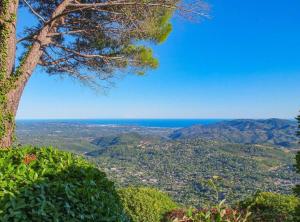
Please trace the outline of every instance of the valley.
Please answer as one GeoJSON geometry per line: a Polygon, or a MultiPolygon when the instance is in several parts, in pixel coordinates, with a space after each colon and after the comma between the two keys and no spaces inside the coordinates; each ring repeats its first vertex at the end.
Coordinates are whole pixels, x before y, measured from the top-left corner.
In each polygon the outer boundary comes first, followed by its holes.
{"type": "MultiPolygon", "coordinates": [[[[213,177],[219,177],[218,184],[220,188],[220,199],[226,198],[229,204],[233,204],[238,200],[243,199],[259,190],[282,193],[291,193],[295,184],[300,182],[300,176],[295,173],[294,164],[295,153],[298,149],[296,141],[291,133],[294,126],[294,121],[278,120],[273,119],[264,129],[262,135],[267,133],[271,139],[278,134],[282,135],[276,141],[272,139],[264,140],[253,139],[252,131],[262,132],[257,126],[263,127],[261,121],[258,123],[253,120],[255,124],[251,127],[241,128],[234,131],[244,135],[244,141],[235,141],[236,135],[228,133],[228,125],[237,125],[236,120],[211,124],[184,128],[153,127],[110,125],[98,125],[55,122],[23,122],[18,124],[17,133],[19,143],[49,146],[50,144],[61,149],[71,151],[83,156],[93,162],[113,180],[119,188],[130,185],[155,187],[167,192],[178,202],[187,205],[200,206],[218,201],[214,199],[214,191],[206,184],[207,180],[213,177]],[[218,124],[218,135],[225,140],[216,138],[215,134],[199,134],[195,137],[198,127],[211,131],[218,124]],[[180,132],[186,136],[173,137],[180,132]],[[194,136],[187,136],[187,131],[194,136]],[[245,135],[249,135],[248,139],[245,135]]],[[[239,126],[250,124],[248,120],[240,120],[239,126]]]]}

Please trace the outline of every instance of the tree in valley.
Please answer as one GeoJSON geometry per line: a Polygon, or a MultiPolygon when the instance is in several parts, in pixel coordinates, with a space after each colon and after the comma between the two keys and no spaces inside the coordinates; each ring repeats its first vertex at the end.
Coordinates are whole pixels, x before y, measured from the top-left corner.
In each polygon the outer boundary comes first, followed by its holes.
{"type": "Polygon", "coordinates": [[[23,90],[36,68],[41,67],[50,75],[66,75],[79,80],[83,83],[93,87],[109,80],[121,71],[142,74],[147,70],[158,67],[158,62],[153,56],[152,50],[148,46],[147,42],[157,44],[162,42],[166,39],[172,28],[169,20],[175,12],[188,18],[203,17],[207,8],[201,0],[193,2],[184,3],[178,0],[54,0],[0,0],[0,147],[5,148],[12,146],[14,130],[14,119],[23,90]],[[16,40],[17,19],[26,21],[26,17],[18,18],[18,11],[22,6],[35,16],[38,24],[27,28],[20,39],[16,40]],[[16,55],[16,49],[19,44],[23,54],[17,62],[16,55]]]}

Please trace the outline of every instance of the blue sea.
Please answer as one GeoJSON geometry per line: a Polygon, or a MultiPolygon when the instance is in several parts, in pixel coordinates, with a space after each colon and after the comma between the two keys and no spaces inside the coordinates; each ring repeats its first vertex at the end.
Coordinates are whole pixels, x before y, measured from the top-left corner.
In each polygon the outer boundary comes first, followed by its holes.
{"type": "Polygon", "coordinates": [[[46,119],[42,120],[17,120],[17,123],[53,123],[64,123],[90,125],[113,125],[130,126],[153,127],[160,127],[177,128],[188,127],[193,125],[200,124],[204,125],[216,123],[225,120],[223,119],[56,119],[58,120],[53,119],[49,120],[46,119]]]}

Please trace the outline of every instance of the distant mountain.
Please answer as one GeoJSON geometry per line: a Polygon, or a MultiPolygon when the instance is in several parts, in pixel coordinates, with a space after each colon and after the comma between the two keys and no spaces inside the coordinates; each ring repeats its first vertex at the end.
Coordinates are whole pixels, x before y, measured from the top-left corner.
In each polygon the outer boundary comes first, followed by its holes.
{"type": "Polygon", "coordinates": [[[243,119],[239,120],[224,121],[209,125],[195,125],[191,127],[184,128],[177,130],[170,134],[170,138],[174,140],[183,139],[191,139],[198,138],[222,141],[226,142],[246,144],[260,144],[267,143],[282,147],[291,148],[297,147],[298,138],[296,137],[297,123],[296,121],[279,119],[253,120],[251,119],[243,119]]]}

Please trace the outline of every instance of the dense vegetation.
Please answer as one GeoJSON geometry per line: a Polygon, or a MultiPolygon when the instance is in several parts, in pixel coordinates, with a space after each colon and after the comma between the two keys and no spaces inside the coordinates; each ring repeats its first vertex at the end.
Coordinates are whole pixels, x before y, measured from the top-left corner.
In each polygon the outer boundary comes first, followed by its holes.
{"type": "Polygon", "coordinates": [[[118,222],[129,221],[125,214],[120,200],[113,183],[106,179],[106,175],[89,163],[81,158],[77,157],[73,154],[60,151],[54,149],[25,147],[6,151],[0,149],[0,215],[1,221],[50,221],[95,221],[118,222]]]}
{"type": "Polygon", "coordinates": [[[251,222],[295,222],[300,221],[300,218],[296,216],[296,212],[297,208],[300,203],[300,199],[294,196],[290,195],[282,195],[274,193],[259,192],[251,197],[241,202],[241,207],[246,208],[250,206],[250,210],[252,213],[250,219],[251,222]]]}
{"type": "Polygon", "coordinates": [[[300,219],[297,215],[297,207],[300,203],[300,199],[294,196],[290,195],[284,195],[275,193],[263,192],[258,192],[254,195],[249,197],[245,200],[241,201],[235,208],[231,208],[226,205],[224,200],[217,205],[210,208],[192,209],[194,208],[184,209],[177,209],[170,212],[166,215],[166,221],[170,221],[173,222],[177,221],[184,222],[299,222],[300,219]]]}
{"type": "Polygon", "coordinates": [[[73,154],[50,148],[19,147],[14,149],[0,151],[0,182],[1,186],[0,195],[0,217],[2,222],[17,221],[67,221],[132,222],[168,222],[172,221],[193,222],[279,222],[295,222],[299,221],[296,213],[300,200],[294,196],[271,193],[259,193],[243,201],[238,205],[232,207],[228,206],[216,196],[214,192],[221,193],[215,182],[219,181],[220,177],[214,177],[213,189],[211,197],[217,199],[218,204],[200,208],[189,207],[177,204],[166,194],[156,189],[143,187],[129,187],[120,189],[116,191],[113,183],[106,179],[105,174],[100,171],[87,161],[73,154]]]}
{"type": "MultiPolygon", "coordinates": [[[[40,124],[34,122],[18,128],[18,135],[21,142],[44,145],[53,144],[76,153],[84,153],[89,160],[94,162],[121,188],[119,192],[125,210],[131,220],[156,221],[152,218],[161,218],[164,214],[169,217],[164,219],[182,219],[186,222],[226,221],[227,217],[234,218],[228,221],[243,221],[246,216],[246,208],[250,205],[252,213],[250,219],[254,221],[272,221],[276,222],[297,221],[296,214],[300,206],[298,198],[291,196],[293,187],[300,182],[300,176],[295,173],[295,155],[297,146],[279,146],[269,142],[262,144],[255,144],[236,143],[198,138],[169,140],[168,135],[172,134],[172,129],[164,128],[151,128],[131,126],[104,126],[63,123],[54,123],[40,124]],[[181,209],[175,209],[176,204],[165,194],[151,188],[137,188],[147,186],[154,187],[167,192],[179,205],[181,209]],[[215,181],[218,188],[218,197],[208,183],[210,178],[219,178],[215,181]],[[238,201],[241,201],[241,209],[236,209],[238,201]],[[219,204],[225,198],[228,205],[219,204]],[[173,206],[167,209],[161,206],[173,206]],[[170,204],[161,204],[163,201],[170,204]],[[168,209],[173,209],[168,213],[168,209]],[[266,192],[257,192],[257,190],[266,192]],[[225,220],[216,220],[220,218],[225,220]]],[[[284,135],[286,127],[282,127],[283,121],[279,121],[270,132],[270,139],[273,132],[284,135]]],[[[271,120],[272,124],[277,121],[271,120]]],[[[299,164],[299,154],[297,160],[299,164]]]]}
{"type": "Polygon", "coordinates": [[[197,125],[177,130],[171,133],[170,136],[173,139],[201,138],[206,139],[215,140],[234,143],[241,143],[260,144],[265,143],[287,148],[293,148],[298,147],[298,140],[296,136],[297,125],[296,121],[276,119],[258,120],[250,120],[236,120],[219,122],[214,124],[206,125],[197,125]]]}
{"type": "Polygon", "coordinates": [[[226,207],[225,201],[226,200],[222,201],[217,205],[210,208],[194,209],[196,208],[180,209],[176,209],[172,211],[165,215],[164,222],[248,222],[251,214],[252,213],[247,210],[241,210],[233,209],[227,206],[226,207]]]}
{"type": "MultiPolygon", "coordinates": [[[[106,172],[111,179],[116,182],[119,187],[125,187],[129,185],[151,186],[168,192],[177,202],[197,206],[211,202],[216,203],[212,196],[212,191],[206,186],[205,181],[215,175],[221,176],[223,179],[219,182],[222,189],[221,197],[226,197],[228,203],[233,204],[258,190],[283,193],[292,193],[292,189],[300,180],[300,176],[295,173],[294,164],[294,150],[278,148],[271,145],[251,144],[237,144],[203,139],[167,140],[168,135],[172,132],[172,128],[152,128],[132,126],[113,126],[75,123],[71,122],[32,122],[18,124],[18,137],[20,142],[38,145],[48,145],[52,144],[63,149],[78,153],[83,153],[90,159],[96,162],[100,168],[106,172]]],[[[278,124],[278,130],[280,129],[282,124],[278,124]]]]}
{"type": "Polygon", "coordinates": [[[129,187],[119,190],[119,194],[125,210],[130,217],[132,222],[143,222],[141,221],[150,222],[158,222],[162,220],[165,214],[178,207],[176,203],[171,200],[169,196],[156,189],[146,188],[129,187]]]}
{"type": "Polygon", "coordinates": [[[170,193],[176,201],[184,204],[199,205],[207,204],[216,202],[212,197],[212,192],[206,185],[206,180],[216,175],[224,179],[219,181],[219,185],[222,189],[220,197],[221,199],[225,197],[231,204],[242,199],[258,190],[285,193],[291,193],[293,185],[299,180],[299,176],[295,174],[293,165],[294,159],[294,154],[276,148],[262,145],[244,145],[205,140],[195,139],[196,140],[173,141],[157,143],[151,143],[151,141],[144,140],[128,145],[121,142],[121,145],[116,144],[112,146],[103,148],[86,154],[118,184],[121,186],[133,185],[152,186],[170,193]]]}

